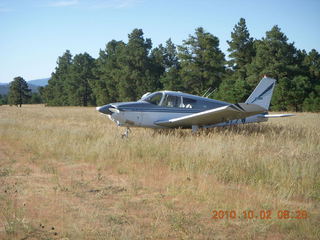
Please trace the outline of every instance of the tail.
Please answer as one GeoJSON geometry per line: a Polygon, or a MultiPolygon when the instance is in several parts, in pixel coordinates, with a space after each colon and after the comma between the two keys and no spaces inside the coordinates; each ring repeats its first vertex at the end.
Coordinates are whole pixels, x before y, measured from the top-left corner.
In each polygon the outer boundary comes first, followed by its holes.
{"type": "Polygon", "coordinates": [[[247,100],[246,99],[245,103],[254,104],[256,104],[262,107],[267,110],[269,109],[270,104],[274,89],[276,80],[271,78],[264,77],[259,83],[255,89],[251,94],[247,100]]]}
{"type": "MultiPolygon", "coordinates": [[[[268,111],[273,93],[273,92],[275,85],[276,80],[271,78],[264,77],[259,83],[255,89],[251,94],[245,103],[256,104],[262,107],[268,111]]],[[[259,115],[255,120],[254,116],[251,122],[255,122],[264,121],[261,119],[275,118],[282,117],[286,117],[295,116],[292,114],[277,114],[271,115],[266,112],[265,114],[259,115]]]]}

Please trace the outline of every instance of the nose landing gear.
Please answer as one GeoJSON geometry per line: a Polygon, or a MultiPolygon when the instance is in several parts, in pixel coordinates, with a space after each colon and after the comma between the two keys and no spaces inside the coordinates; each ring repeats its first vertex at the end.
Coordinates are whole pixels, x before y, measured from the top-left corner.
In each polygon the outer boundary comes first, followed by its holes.
{"type": "Polygon", "coordinates": [[[125,131],[121,136],[121,138],[128,138],[129,134],[130,131],[131,133],[131,130],[128,126],[125,131]]]}

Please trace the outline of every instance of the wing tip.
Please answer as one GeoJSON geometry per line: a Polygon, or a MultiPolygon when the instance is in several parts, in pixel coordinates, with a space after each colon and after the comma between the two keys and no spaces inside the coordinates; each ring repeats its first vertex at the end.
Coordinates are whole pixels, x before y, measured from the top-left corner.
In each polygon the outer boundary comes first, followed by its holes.
{"type": "Polygon", "coordinates": [[[264,118],[276,118],[283,117],[287,117],[296,116],[293,114],[267,114],[262,117],[264,118]]]}

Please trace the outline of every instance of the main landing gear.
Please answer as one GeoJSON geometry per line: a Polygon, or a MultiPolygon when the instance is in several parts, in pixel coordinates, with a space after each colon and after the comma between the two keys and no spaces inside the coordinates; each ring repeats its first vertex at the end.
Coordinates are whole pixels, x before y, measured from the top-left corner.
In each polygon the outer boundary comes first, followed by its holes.
{"type": "Polygon", "coordinates": [[[199,128],[199,126],[197,125],[192,125],[192,133],[194,134],[198,132],[199,128]]]}
{"type": "Polygon", "coordinates": [[[128,138],[129,134],[130,131],[131,133],[131,130],[128,126],[125,131],[121,136],[121,138],[128,138]]]}

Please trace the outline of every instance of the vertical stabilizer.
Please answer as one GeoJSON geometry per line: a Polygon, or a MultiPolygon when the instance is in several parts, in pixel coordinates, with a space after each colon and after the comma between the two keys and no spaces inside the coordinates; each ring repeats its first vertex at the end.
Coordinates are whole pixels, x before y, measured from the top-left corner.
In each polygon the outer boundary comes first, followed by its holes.
{"type": "Polygon", "coordinates": [[[273,92],[275,85],[276,80],[271,78],[264,77],[259,83],[255,89],[251,94],[247,100],[246,99],[245,103],[256,104],[268,110],[269,108],[273,92]]]}

